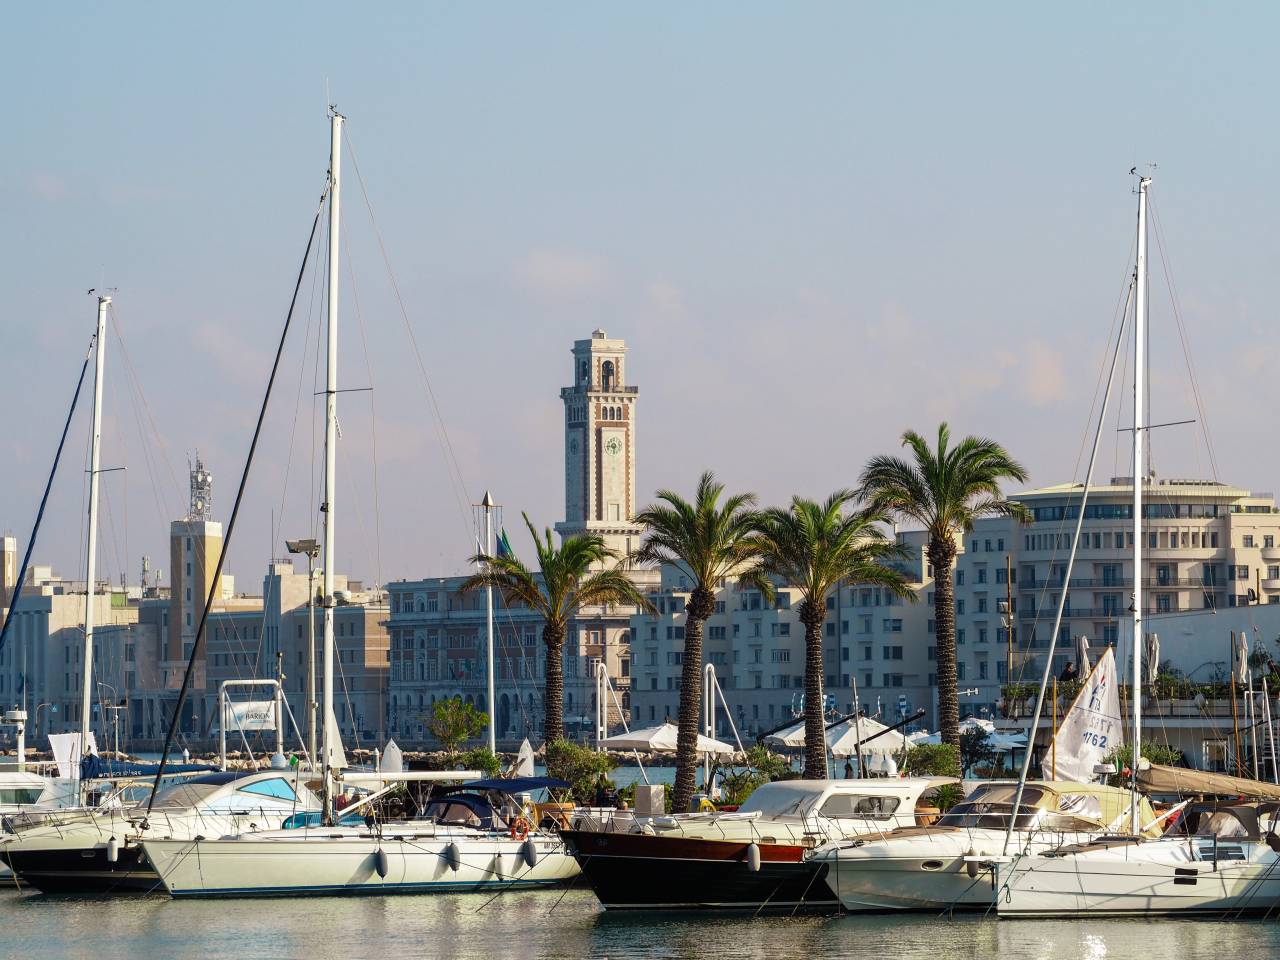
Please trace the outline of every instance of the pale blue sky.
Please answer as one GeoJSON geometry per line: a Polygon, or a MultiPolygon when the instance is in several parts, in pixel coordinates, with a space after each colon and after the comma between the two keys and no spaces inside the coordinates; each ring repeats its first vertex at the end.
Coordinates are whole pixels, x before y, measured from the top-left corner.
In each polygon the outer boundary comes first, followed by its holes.
{"type": "MultiPolygon", "coordinates": [[[[704,466],[771,502],[851,484],[867,456],[893,449],[903,428],[933,429],[939,419],[1002,439],[1043,484],[1070,478],[1133,235],[1130,165],[1158,161],[1155,195],[1223,480],[1270,490],[1280,470],[1270,409],[1277,349],[1272,327],[1277,213],[1274,41],[1280,18],[1271,5],[1029,4],[454,4],[446,5],[110,4],[86,15],[31,4],[6,10],[4,149],[0,150],[0,397],[4,401],[0,525],[25,539],[94,313],[87,287],[113,284],[126,346],[166,447],[152,483],[117,340],[110,341],[106,464],[131,467],[105,481],[110,510],[100,564],[113,576],[147,552],[164,567],[166,521],[185,504],[185,456],[198,447],[217,478],[216,513],[224,520],[327,159],[326,82],[343,112],[472,499],[491,486],[515,527],[518,508],[549,525],[563,513],[559,386],[570,376],[569,345],[598,325],[631,343],[631,379],[641,387],[638,482],[644,500],[660,485],[688,489],[704,466]]],[[[349,176],[344,210],[376,394],[382,538],[374,537],[369,396],[344,395],[343,570],[369,580],[456,572],[470,545],[356,182],[349,176]]],[[[230,566],[242,588],[256,588],[272,546],[272,510],[283,538],[311,526],[311,358],[301,385],[305,308],[294,336],[230,566]]],[[[78,573],[85,428],[79,421],[37,559],[78,573]]],[[[1153,369],[1157,419],[1195,416],[1157,259],[1153,276],[1153,369]]],[[[1156,466],[1165,475],[1208,474],[1204,448],[1186,428],[1157,437],[1156,466]]],[[[345,274],[342,384],[357,388],[370,382],[345,274]]]]}

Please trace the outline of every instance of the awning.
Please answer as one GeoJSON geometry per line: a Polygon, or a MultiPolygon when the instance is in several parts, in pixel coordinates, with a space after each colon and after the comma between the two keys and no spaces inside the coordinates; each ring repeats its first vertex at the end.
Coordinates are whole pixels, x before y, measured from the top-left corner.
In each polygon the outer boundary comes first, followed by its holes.
{"type": "MultiPolygon", "coordinates": [[[[633,750],[648,752],[675,753],[677,749],[678,728],[673,724],[665,723],[654,727],[644,728],[602,739],[599,744],[603,748],[622,751],[633,750]]],[[[735,748],[727,743],[706,737],[700,734],[697,739],[697,754],[730,755],[736,752],[735,748]]]]}

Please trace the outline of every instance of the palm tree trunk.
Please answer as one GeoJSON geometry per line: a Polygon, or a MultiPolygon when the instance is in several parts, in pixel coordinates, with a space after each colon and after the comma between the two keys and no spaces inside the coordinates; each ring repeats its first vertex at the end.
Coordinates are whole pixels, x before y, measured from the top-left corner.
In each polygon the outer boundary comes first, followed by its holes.
{"type": "Polygon", "coordinates": [[[828,774],[825,732],[823,683],[825,666],[823,652],[823,625],[825,618],[825,598],[802,600],[799,619],[805,628],[805,702],[804,706],[805,730],[804,777],[810,779],[827,779],[828,774]]]}
{"type": "Polygon", "coordinates": [[[564,738],[563,709],[564,689],[562,649],[565,637],[565,628],[563,624],[548,622],[544,625],[543,636],[545,649],[544,728],[544,742],[548,744],[564,738]]]}
{"type": "Polygon", "coordinates": [[[933,569],[934,583],[934,609],[939,725],[942,742],[959,746],[959,721],[957,659],[955,624],[955,602],[952,570],[956,551],[954,542],[949,538],[930,538],[926,553],[933,569]]]}
{"type": "Polygon", "coordinates": [[[707,587],[700,585],[695,587],[686,606],[685,637],[683,646],[675,779],[672,806],[673,811],[682,812],[688,809],[694,793],[696,770],[698,761],[697,742],[702,711],[701,707],[703,674],[702,640],[704,623],[714,610],[714,596],[707,587]]]}

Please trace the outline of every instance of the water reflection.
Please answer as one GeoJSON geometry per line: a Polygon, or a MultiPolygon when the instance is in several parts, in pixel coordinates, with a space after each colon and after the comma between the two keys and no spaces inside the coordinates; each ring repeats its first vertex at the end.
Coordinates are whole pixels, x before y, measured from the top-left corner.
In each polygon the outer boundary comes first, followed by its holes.
{"type": "Polygon", "coordinates": [[[952,919],[920,915],[748,919],[687,914],[604,914],[589,891],[572,889],[514,893],[495,898],[483,895],[294,900],[173,902],[163,897],[74,898],[25,895],[12,890],[0,896],[0,927],[6,956],[92,960],[121,956],[191,958],[226,957],[296,957],[302,960],[348,960],[353,957],[428,957],[455,960],[592,957],[789,960],[855,956],[903,960],[950,960],[998,957],[1002,960],[1061,960],[1171,956],[1186,960],[1203,957],[1276,955],[1280,950],[1280,929],[1270,921],[1004,921],[967,915],[952,919]]]}

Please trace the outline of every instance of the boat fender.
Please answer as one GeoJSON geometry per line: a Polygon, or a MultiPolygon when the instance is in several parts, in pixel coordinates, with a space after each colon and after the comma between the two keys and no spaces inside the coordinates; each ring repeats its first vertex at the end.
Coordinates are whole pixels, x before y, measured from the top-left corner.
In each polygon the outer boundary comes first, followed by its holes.
{"type": "Polygon", "coordinates": [[[976,858],[978,853],[972,848],[967,851],[965,866],[967,874],[970,879],[977,879],[979,872],[979,864],[976,858]]]}
{"type": "Polygon", "coordinates": [[[759,872],[761,868],[761,854],[760,847],[754,842],[748,845],[746,852],[746,862],[750,872],[759,872]]]}
{"type": "Polygon", "coordinates": [[[119,843],[116,837],[112,836],[108,841],[106,848],[106,855],[108,863],[116,863],[119,858],[119,843]]]}
{"type": "Polygon", "coordinates": [[[1264,839],[1270,849],[1275,852],[1280,853],[1280,835],[1273,831],[1269,831],[1266,835],[1264,839]]]}
{"type": "Polygon", "coordinates": [[[535,843],[532,838],[526,838],[521,847],[521,855],[528,868],[533,869],[538,861],[538,852],[535,843]]]}
{"type": "Polygon", "coordinates": [[[456,842],[450,842],[445,849],[445,859],[450,869],[456,872],[460,869],[461,861],[460,850],[456,842]]]}
{"type": "Polygon", "coordinates": [[[381,879],[385,879],[387,875],[389,867],[387,854],[383,848],[379,848],[375,851],[374,858],[374,864],[376,872],[381,879]]]}

